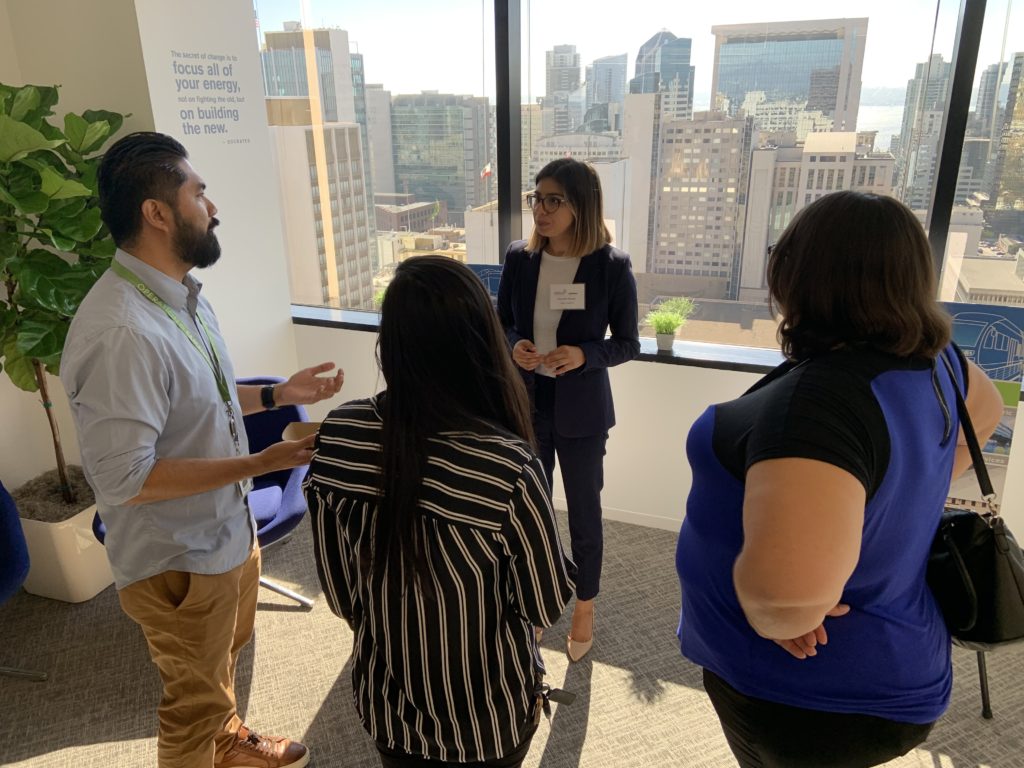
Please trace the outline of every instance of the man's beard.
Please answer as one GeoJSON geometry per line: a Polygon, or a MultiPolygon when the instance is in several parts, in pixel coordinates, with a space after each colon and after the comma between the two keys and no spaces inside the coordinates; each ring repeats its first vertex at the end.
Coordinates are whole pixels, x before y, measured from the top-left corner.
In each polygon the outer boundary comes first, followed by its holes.
{"type": "Polygon", "coordinates": [[[191,226],[180,217],[175,210],[176,230],[173,239],[173,244],[178,257],[185,263],[201,269],[212,266],[219,258],[221,254],[221,247],[213,230],[220,222],[215,218],[211,218],[209,228],[203,231],[191,226]]]}

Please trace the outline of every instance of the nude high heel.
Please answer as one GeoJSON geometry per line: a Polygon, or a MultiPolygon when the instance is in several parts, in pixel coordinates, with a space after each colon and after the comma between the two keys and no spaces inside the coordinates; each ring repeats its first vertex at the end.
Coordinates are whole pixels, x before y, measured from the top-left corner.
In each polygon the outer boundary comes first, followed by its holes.
{"type": "Polygon", "coordinates": [[[591,637],[588,641],[579,641],[572,638],[571,634],[567,636],[567,643],[566,648],[568,657],[573,662],[578,662],[590,651],[593,644],[594,632],[594,620],[592,616],[591,637]]]}

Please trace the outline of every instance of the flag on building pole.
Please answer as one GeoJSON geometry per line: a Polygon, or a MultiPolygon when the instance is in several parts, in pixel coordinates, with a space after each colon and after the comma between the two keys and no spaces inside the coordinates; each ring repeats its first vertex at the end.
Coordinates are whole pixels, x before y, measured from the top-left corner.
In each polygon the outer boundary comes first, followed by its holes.
{"type": "Polygon", "coordinates": [[[489,161],[483,168],[480,173],[480,178],[484,179],[492,175],[492,166],[489,161]]]}

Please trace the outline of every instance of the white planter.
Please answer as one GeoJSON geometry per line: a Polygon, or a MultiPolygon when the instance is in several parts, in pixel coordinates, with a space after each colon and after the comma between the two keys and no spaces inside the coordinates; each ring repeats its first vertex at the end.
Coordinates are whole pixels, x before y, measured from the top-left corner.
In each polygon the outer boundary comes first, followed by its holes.
{"type": "Polygon", "coordinates": [[[656,333],[656,339],[657,349],[660,351],[673,351],[673,344],[675,340],[675,333],[656,333]]]}
{"type": "Polygon", "coordinates": [[[95,510],[94,504],[61,523],[48,523],[22,518],[21,521],[29,551],[30,571],[22,587],[29,593],[66,602],[77,603],[90,599],[113,582],[113,577],[104,547],[96,539],[91,528],[95,510]]]}

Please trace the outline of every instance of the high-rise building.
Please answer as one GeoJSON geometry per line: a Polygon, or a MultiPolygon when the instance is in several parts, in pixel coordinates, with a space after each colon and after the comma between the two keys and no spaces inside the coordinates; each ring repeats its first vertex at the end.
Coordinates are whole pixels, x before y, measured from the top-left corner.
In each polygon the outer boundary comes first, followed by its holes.
{"type": "Polygon", "coordinates": [[[1000,127],[999,114],[999,91],[1010,73],[1007,61],[987,66],[981,75],[977,93],[974,112],[970,126],[974,135],[984,137],[991,138],[996,135],[1000,127]]]}
{"type": "Polygon", "coordinates": [[[660,109],[665,119],[690,119],[692,115],[695,69],[690,63],[692,40],[688,38],[678,38],[667,30],[662,30],[642,45],[637,56],[634,78],[630,82],[630,93],[665,93],[660,109]]]}
{"type": "MultiPolygon", "coordinates": [[[[284,31],[273,31],[265,33],[265,46],[261,54],[264,76],[264,88],[268,97],[309,98],[310,92],[306,65],[307,53],[315,57],[318,81],[316,90],[319,94],[320,120],[325,123],[358,123],[360,130],[359,162],[372,170],[366,181],[370,201],[373,193],[372,164],[368,148],[370,134],[368,128],[363,61],[362,54],[350,54],[348,32],[341,29],[313,29],[306,33],[299,22],[286,22],[284,31]],[[311,38],[312,50],[306,51],[307,38],[311,38]]],[[[369,206],[369,231],[375,232],[374,208],[369,206]]],[[[376,240],[371,236],[369,246],[372,259],[376,262],[376,240]]],[[[315,114],[311,112],[311,120],[317,120],[315,114]]]]}
{"type": "MultiPolygon", "coordinates": [[[[313,48],[310,52],[315,57],[319,83],[318,83],[323,122],[357,122],[352,67],[347,31],[339,29],[317,29],[311,31],[313,48]]],[[[297,22],[288,22],[288,31],[274,31],[265,33],[265,46],[261,54],[266,95],[272,97],[309,97],[310,91],[307,76],[305,34],[297,22]]]]}
{"type": "Polygon", "coordinates": [[[365,88],[368,143],[368,151],[372,173],[374,192],[391,193],[395,192],[395,178],[393,156],[391,118],[391,94],[380,84],[367,84],[365,88]]]}
{"type": "Polygon", "coordinates": [[[546,68],[546,97],[550,98],[562,93],[566,93],[576,90],[580,85],[580,54],[576,52],[576,45],[556,45],[553,49],[545,52],[546,68]]]}
{"type": "Polygon", "coordinates": [[[296,303],[372,309],[375,239],[371,216],[372,204],[367,192],[367,172],[361,150],[360,126],[353,122],[317,125],[271,125],[272,146],[280,173],[282,215],[293,299],[296,303]]]}
{"type": "Polygon", "coordinates": [[[1008,235],[1019,240],[1024,239],[1024,51],[1014,54],[1005,114],[998,139],[999,144],[993,171],[993,184],[989,210],[986,217],[990,226],[999,234],[1008,235]]]}
{"type": "Polygon", "coordinates": [[[900,137],[895,149],[897,173],[896,195],[906,202],[910,200],[929,200],[937,152],[937,146],[951,71],[950,63],[944,61],[941,54],[933,54],[928,60],[916,65],[914,76],[908,81],[904,107],[900,137]]]}
{"type": "Polygon", "coordinates": [[[738,295],[740,301],[753,302],[766,301],[768,294],[765,276],[767,246],[775,241],[800,209],[823,195],[840,190],[853,190],[880,195],[892,195],[895,160],[889,152],[874,152],[864,145],[856,132],[819,132],[807,134],[805,141],[763,145],[753,151],[751,159],[738,295]]]}
{"type": "Polygon", "coordinates": [[[820,111],[832,119],[836,131],[855,131],[860,98],[861,80],[868,18],[853,18],[760,23],[715,26],[711,29],[716,39],[712,85],[713,108],[720,108],[735,116],[749,91],[763,91],[768,102],[801,102],[808,111],[820,111]]]}
{"type": "Polygon", "coordinates": [[[414,194],[417,202],[443,200],[447,205],[450,222],[463,227],[465,210],[490,201],[493,184],[493,154],[491,142],[491,111],[487,97],[446,94],[429,91],[418,95],[398,95],[393,97],[391,111],[393,152],[397,192],[414,194]]]}
{"type": "Polygon", "coordinates": [[[587,67],[586,86],[586,106],[588,110],[597,104],[622,104],[627,90],[627,53],[595,59],[592,65],[587,67]]]}
{"type": "Polygon", "coordinates": [[[520,108],[521,145],[521,160],[520,177],[523,191],[532,190],[534,186],[534,178],[530,175],[531,161],[534,146],[543,136],[543,122],[542,107],[538,104],[523,104],[520,108]]]}
{"type": "Polygon", "coordinates": [[[751,144],[754,131],[752,118],[728,116],[721,113],[703,112],[694,114],[693,120],[661,121],[660,150],[651,272],[688,277],[686,293],[709,298],[736,298],[751,144]]]}

